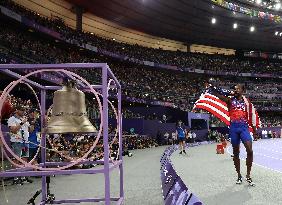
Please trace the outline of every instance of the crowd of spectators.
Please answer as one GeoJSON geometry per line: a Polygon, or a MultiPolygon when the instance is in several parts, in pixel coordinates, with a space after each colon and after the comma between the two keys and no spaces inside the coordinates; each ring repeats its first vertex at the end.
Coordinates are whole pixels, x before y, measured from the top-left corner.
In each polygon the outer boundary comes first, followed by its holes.
{"type": "MultiPolygon", "coordinates": [[[[277,81],[269,81],[265,79],[262,81],[257,81],[254,83],[255,82],[249,80],[244,82],[246,90],[246,92],[248,95],[250,99],[261,99],[278,100],[282,99],[282,84],[277,81]]],[[[219,86],[223,88],[229,89],[233,82],[229,80],[225,80],[223,81],[219,79],[218,78],[219,86]]]]}
{"type": "MultiPolygon", "coordinates": [[[[47,137],[47,160],[55,162],[70,161],[80,158],[91,148],[97,136],[83,135],[74,136],[70,135],[51,135],[47,137]]],[[[156,147],[163,144],[162,141],[157,138],[153,138],[149,136],[142,136],[134,133],[134,131],[123,132],[123,155],[132,156],[131,150],[156,147]]],[[[24,114],[28,119],[32,119],[34,123],[39,116],[39,113],[36,106],[30,99],[23,99],[14,95],[10,95],[10,100],[13,106],[17,107],[21,106],[25,110],[24,114]]],[[[110,148],[110,158],[113,160],[118,160],[119,145],[117,140],[113,141],[113,139],[115,128],[110,126],[109,130],[110,136],[109,140],[110,148]]],[[[98,142],[93,151],[88,155],[88,159],[92,161],[103,160],[104,155],[103,146],[103,139],[101,138],[98,142]]],[[[282,118],[278,116],[266,116],[261,118],[263,128],[264,127],[281,126],[282,118]]],[[[214,140],[219,141],[226,136],[216,132],[211,132],[208,136],[208,140],[214,140]]],[[[30,149],[36,149],[41,139],[39,138],[31,140],[29,137],[27,142],[25,140],[25,144],[29,144],[30,149]]],[[[164,138],[168,144],[172,144],[176,142],[176,137],[172,135],[171,137],[164,136],[164,138]]],[[[131,111],[124,109],[123,112],[128,118],[136,118],[137,116],[131,111]]],[[[77,168],[90,168],[97,165],[78,165],[77,168]]],[[[216,124],[216,119],[212,117],[212,123],[216,124]]],[[[29,156],[31,160],[36,152],[30,152],[34,154],[29,156]]],[[[40,156],[36,161],[40,162],[40,156]]],[[[31,182],[33,180],[25,179],[31,182]]],[[[36,125],[40,127],[39,123],[36,125]]],[[[40,132],[38,129],[36,132],[40,132]]]]}
{"type": "Polygon", "coordinates": [[[66,26],[62,19],[55,16],[52,16],[52,18],[48,18],[38,14],[38,13],[28,9],[16,3],[11,0],[0,0],[0,5],[10,9],[11,10],[30,19],[43,26],[57,31],[61,30],[65,30],[69,29],[72,30],[67,26],[66,26]]]}
{"type": "MultiPolygon", "coordinates": [[[[188,104],[191,109],[187,96],[192,96],[199,92],[199,88],[203,80],[201,77],[195,78],[185,75],[180,72],[164,71],[157,70],[139,65],[135,65],[125,62],[114,61],[108,58],[95,55],[96,56],[83,55],[79,52],[69,48],[66,53],[60,46],[50,42],[37,39],[34,36],[28,35],[30,33],[19,33],[3,26],[3,28],[0,32],[0,36],[3,45],[22,55],[25,59],[30,58],[40,63],[52,63],[75,62],[99,62],[104,61],[109,62],[110,66],[121,82],[125,95],[136,98],[150,100],[155,100],[167,102],[172,102],[184,109],[188,104]]],[[[95,83],[99,81],[100,73],[85,69],[85,70],[76,71],[92,83],[95,83]]]]}
{"type": "MultiPolygon", "coordinates": [[[[123,63],[116,61],[113,63],[109,63],[111,68],[120,80],[123,87],[124,93],[126,96],[130,96],[136,98],[157,101],[172,102],[184,108],[185,105],[189,105],[187,100],[187,96],[192,96],[199,92],[199,87],[201,87],[202,82],[202,78],[192,78],[179,72],[173,73],[170,71],[161,71],[149,68],[139,65],[134,65],[127,63],[123,63]]],[[[55,45],[51,45],[42,41],[28,38],[26,35],[22,35],[3,28],[2,32],[0,32],[0,38],[5,41],[4,45],[10,47],[13,45],[14,52],[17,52],[41,63],[52,63],[75,62],[101,62],[99,55],[94,57],[83,56],[73,51],[67,52],[55,45]],[[23,42],[31,42],[27,44],[23,42]]],[[[88,80],[93,83],[99,81],[99,73],[88,70],[80,70],[79,73],[88,80]]],[[[113,60],[106,58],[101,61],[113,62],[113,60]]]]}
{"type": "Polygon", "coordinates": [[[240,59],[234,56],[213,55],[176,51],[169,51],[144,47],[137,45],[131,45],[124,43],[117,42],[111,39],[105,39],[88,32],[79,32],[67,26],[62,19],[54,16],[51,18],[44,17],[33,11],[31,11],[21,6],[16,4],[10,0],[1,0],[0,4],[5,6],[18,13],[31,19],[40,24],[58,32],[67,39],[71,41],[74,40],[77,42],[90,44],[98,48],[107,50],[131,58],[163,64],[170,65],[175,65],[181,68],[191,68],[208,70],[219,71],[230,71],[239,73],[243,72],[262,73],[271,73],[275,72],[281,75],[282,65],[281,61],[268,61],[260,59],[256,59],[246,58],[240,59]]]}
{"type": "MultiPolygon", "coordinates": [[[[94,53],[89,53],[81,52],[79,49],[57,43],[49,39],[42,39],[31,33],[17,30],[1,23],[0,40],[0,45],[10,49],[10,57],[13,53],[17,54],[16,58],[21,56],[23,60],[31,59],[35,62],[42,63],[84,62],[108,62],[108,63],[122,84],[123,90],[123,95],[135,99],[141,99],[149,101],[158,101],[171,103],[174,106],[186,111],[192,110],[193,104],[196,98],[203,90],[203,83],[208,77],[203,75],[189,74],[177,71],[173,71],[162,69],[156,69],[128,62],[120,61],[94,53]]],[[[262,84],[250,81],[247,85],[247,91],[250,95],[251,99],[263,99],[265,100],[278,98],[278,95],[281,92],[281,85],[274,81],[265,85],[271,93],[265,93],[262,84]],[[257,93],[252,93],[252,87],[256,88],[257,93]],[[278,86],[270,87],[271,83],[278,86]],[[278,94],[274,94],[276,89],[278,94]]],[[[86,69],[82,70],[74,70],[92,83],[96,83],[100,80],[101,73],[96,70],[86,69]]],[[[220,85],[229,87],[235,84],[234,80],[222,77],[217,79],[220,85]]],[[[259,109],[265,110],[274,106],[265,107],[265,101],[257,103],[259,109]]],[[[271,102],[277,107],[281,110],[281,103],[271,102]]],[[[6,59],[7,54],[3,54],[2,61],[8,62],[6,59]]]]}
{"type": "MultiPolygon", "coordinates": [[[[122,84],[123,90],[123,95],[135,99],[142,99],[144,103],[154,101],[158,101],[170,103],[176,108],[186,111],[191,111],[194,103],[198,96],[203,90],[203,84],[208,78],[208,76],[192,74],[187,74],[186,72],[174,71],[163,69],[158,69],[130,62],[121,61],[93,52],[87,52],[76,47],[45,37],[40,36],[36,33],[25,31],[21,28],[17,28],[4,22],[0,22],[0,63],[18,62],[18,58],[24,62],[47,63],[82,62],[107,62],[122,84]]],[[[161,50],[146,48],[135,45],[122,44],[114,41],[101,38],[89,33],[79,33],[66,26],[63,21],[55,17],[51,19],[45,18],[14,3],[8,0],[1,0],[0,4],[19,12],[41,24],[64,34],[69,39],[76,39],[77,35],[85,43],[90,43],[100,48],[116,52],[122,52],[123,55],[133,55],[131,57],[140,58],[157,62],[161,62],[164,57],[168,62],[172,55],[175,62],[181,62],[181,56],[186,55],[185,57],[188,63],[192,63],[198,69],[196,60],[202,66],[208,67],[208,65],[215,66],[211,70],[218,70],[216,61],[229,68],[233,66],[229,64],[215,59],[216,58],[224,59],[229,57],[178,52],[165,51],[161,50]],[[208,59],[213,63],[208,63],[208,59]],[[192,56],[192,60],[188,56],[192,56]]],[[[246,82],[248,95],[254,103],[258,110],[282,110],[281,98],[281,83],[269,80],[269,82],[252,80],[249,78],[244,78],[240,81],[246,82]]],[[[97,83],[101,78],[101,73],[88,69],[83,70],[74,70],[92,83],[97,83]]],[[[221,86],[225,86],[228,88],[241,80],[239,78],[221,77],[217,79],[221,86]]],[[[124,111],[127,118],[137,118],[144,117],[131,112],[124,111]]],[[[244,64],[242,68],[247,69],[248,65],[242,60],[237,59],[232,63],[240,61],[239,65],[244,64]]],[[[262,63],[270,63],[267,61],[262,61],[262,63]]],[[[271,71],[275,72],[275,68],[271,71]]]]}
{"type": "Polygon", "coordinates": [[[2,52],[1,51],[2,51],[0,47],[0,65],[1,64],[7,64],[11,62],[10,58],[2,52]]]}
{"type": "MultiPolygon", "coordinates": [[[[186,111],[191,111],[195,101],[204,90],[204,83],[210,76],[165,69],[159,69],[127,61],[123,61],[97,53],[91,52],[34,32],[23,27],[18,27],[6,22],[0,22],[0,64],[15,63],[60,63],[107,62],[121,83],[123,96],[139,102],[147,103],[156,101],[168,103],[174,107],[186,111]]],[[[78,32],[67,26],[62,19],[55,17],[47,18],[16,4],[9,0],[0,0],[0,4],[13,10],[33,20],[39,24],[60,33],[65,40],[78,42],[82,44],[89,44],[101,49],[125,56],[143,61],[149,61],[161,64],[177,66],[181,70],[188,68],[205,70],[241,72],[282,74],[282,61],[276,61],[246,58],[241,58],[233,56],[213,55],[176,51],[167,51],[122,43],[109,39],[105,39],[88,32],[78,32]]],[[[274,79],[266,80],[257,80],[253,78],[237,78],[224,76],[216,79],[219,86],[228,89],[233,85],[239,82],[245,83],[248,97],[252,100],[259,111],[282,111],[282,83],[274,79]]],[[[94,143],[97,137],[86,135],[77,136],[59,135],[48,136],[47,151],[47,161],[69,161],[82,157],[94,143]]],[[[160,145],[155,138],[123,132],[123,155],[132,156],[130,150],[152,148],[160,145]]],[[[38,120],[39,112],[36,103],[28,99],[17,97],[11,94],[10,99],[13,107],[24,107],[26,118],[32,119],[33,127],[36,117],[38,120]]],[[[101,72],[90,69],[78,70],[72,70],[79,74],[93,84],[100,83],[101,72]]],[[[282,126],[282,116],[275,116],[261,115],[262,127],[269,127],[282,126]]],[[[88,159],[95,161],[104,159],[103,140],[100,139],[92,152],[88,155],[88,159]]],[[[160,120],[165,123],[165,119],[157,119],[155,115],[144,116],[124,108],[122,112],[124,118],[139,118],[160,120]]],[[[116,140],[110,147],[110,159],[118,159],[119,144],[116,140]]],[[[224,136],[216,132],[210,132],[208,138],[219,142],[224,136]]],[[[213,117],[210,122],[211,127],[225,126],[217,119],[213,117]]],[[[31,149],[36,149],[40,139],[29,141],[31,149]]],[[[98,118],[97,109],[89,110],[93,118],[98,118]]],[[[167,140],[168,144],[176,142],[176,138],[173,136],[167,140]]],[[[110,117],[114,118],[114,111],[110,110],[110,117]]],[[[95,165],[87,166],[83,165],[78,167],[87,168],[95,165]]],[[[91,103],[88,102],[87,107],[91,107],[91,103]]],[[[29,152],[34,154],[29,157],[34,157],[35,152],[29,152]]]]}
{"type": "Polygon", "coordinates": [[[223,142],[224,140],[229,138],[229,135],[228,134],[224,134],[220,132],[219,132],[216,130],[209,130],[208,133],[208,139],[211,140],[218,142],[223,142]]]}
{"type": "Polygon", "coordinates": [[[145,118],[145,116],[144,116],[139,113],[133,112],[131,110],[124,108],[122,111],[123,117],[127,119],[129,119],[136,118],[134,119],[139,118],[145,118]]]}
{"type": "MultiPolygon", "coordinates": [[[[51,136],[47,136],[48,140],[47,161],[67,161],[74,160],[80,158],[86,154],[93,145],[96,139],[96,136],[83,135],[74,137],[70,135],[53,135],[51,136]]],[[[147,136],[142,136],[135,134],[129,134],[127,135],[125,131],[123,134],[123,155],[132,156],[131,151],[137,149],[144,149],[148,148],[157,147],[158,145],[155,140],[151,137],[147,136]]],[[[88,155],[87,159],[92,161],[103,160],[104,156],[103,141],[102,137],[101,137],[92,152],[88,155]]],[[[118,139],[114,140],[112,134],[109,141],[110,147],[110,157],[114,160],[118,159],[119,148],[118,139]]]]}
{"type": "Polygon", "coordinates": [[[276,116],[263,116],[261,119],[262,128],[263,127],[277,127],[282,126],[282,116],[278,116],[280,115],[276,116]]]}
{"type": "Polygon", "coordinates": [[[124,135],[124,137],[123,141],[125,144],[125,149],[129,150],[140,149],[150,148],[159,146],[155,139],[145,135],[139,135],[135,134],[133,135],[124,135]]]}
{"type": "Polygon", "coordinates": [[[225,127],[226,126],[222,121],[215,117],[211,115],[209,123],[210,128],[211,127],[225,127]]]}
{"type": "MultiPolygon", "coordinates": [[[[56,134],[52,135],[47,135],[47,160],[52,161],[68,161],[76,159],[82,157],[90,148],[93,144],[96,139],[95,135],[92,136],[88,135],[74,135],[76,136],[69,135],[56,134]]],[[[142,149],[154,147],[159,146],[156,142],[153,137],[147,136],[141,136],[134,133],[130,133],[123,131],[123,145],[124,155],[129,155],[130,151],[136,149],[142,149]]],[[[32,118],[33,121],[39,121],[39,111],[36,105],[29,99],[23,99],[20,97],[16,97],[16,95],[9,95],[9,99],[12,105],[12,107],[16,108],[21,107],[24,111],[23,118],[31,119],[31,113],[33,113],[32,118]]],[[[110,155],[112,159],[117,159],[118,149],[119,148],[118,139],[113,140],[115,132],[115,128],[110,125],[109,129],[109,133],[110,155]]],[[[96,161],[96,160],[100,160],[104,157],[103,154],[103,138],[101,137],[94,149],[88,156],[88,159],[96,161]]],[[[34,139],[32,140],[28,138],[24,143],[36,148],[40,141],[40,138],[34,139]]],[[[137,117],[128,110],[124,110],[125,115],[128,117],[137,117]]],[[[38,127],[37,132],[40,133],[40,123],[37,124],[38,127]]],[[[31,160],[34,156],[34,152],[30,158],[31,160]]],[[[12,111],[10,116],[14,115],[12,111]]]]}

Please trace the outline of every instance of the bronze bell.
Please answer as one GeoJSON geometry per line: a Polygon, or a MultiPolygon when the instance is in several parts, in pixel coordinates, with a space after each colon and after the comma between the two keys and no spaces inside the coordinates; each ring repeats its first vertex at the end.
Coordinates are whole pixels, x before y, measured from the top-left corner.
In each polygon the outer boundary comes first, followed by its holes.
{"type": "Polygon", "coordinates": [[[69,133],[90,133],[97,132],[96,128],[92,125],[87,116],[86,108],[85,103],[85,94],[77,89],[74,84],[67,83],[61,90],[57,90],[54,94],[52,114],[48,123],[46,133],[52,134],[69,133]]]}

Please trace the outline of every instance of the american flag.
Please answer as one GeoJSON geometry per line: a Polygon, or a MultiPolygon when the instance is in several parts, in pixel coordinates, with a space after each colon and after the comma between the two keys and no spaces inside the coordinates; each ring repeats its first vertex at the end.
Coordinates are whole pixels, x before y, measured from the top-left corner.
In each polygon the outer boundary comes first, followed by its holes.
{"type": "MultiPolygon", "coordinates": [[[[196,108],[205,110],[207,111],[219,119],[223,122],[228,126],[230,125],[230,119],[229,110],[226,103],[214,95],[211,94],[207,92],[202,94],[198,100],[196,101],[193,109],[197,109],[196,108]]],[[[260,117],[259,119],[258,113],[251,102],[244,95],[243,98],[245,102],[247,110],[248,122],[250,130],[250,132],[253,132],[252,127],[253,126],[257,128],[261,127],[260,117]]]]}

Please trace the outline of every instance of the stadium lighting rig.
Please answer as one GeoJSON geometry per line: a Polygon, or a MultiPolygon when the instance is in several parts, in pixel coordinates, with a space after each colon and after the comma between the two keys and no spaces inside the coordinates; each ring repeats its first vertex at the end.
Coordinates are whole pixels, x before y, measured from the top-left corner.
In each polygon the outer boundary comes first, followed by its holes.
{"type": "Polygon", "coordinates": [[[277,10],[277,11],[281,9],[282,7],[282,1],[280,0],[245,0],[248,2],[256,5],[257,7],[258,5],[264,8],[270,9],[273,10],[277,10]]]}

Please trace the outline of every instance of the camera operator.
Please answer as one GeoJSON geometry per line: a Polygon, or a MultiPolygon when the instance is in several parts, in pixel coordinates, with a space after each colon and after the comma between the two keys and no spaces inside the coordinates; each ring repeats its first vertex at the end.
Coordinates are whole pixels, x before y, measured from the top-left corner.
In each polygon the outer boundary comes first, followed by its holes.
{"type": "MultiPolygon", "coordinates": [[[[29,161],[33,159],[36,154],[38,150],[39,141],[38,139],[38,135],[40,135],[40,122],[39,120],[37,111],[35,109],[31,109],[29,112],[29,120],[28,120],[30,124],[29,131],[30,132],[29,135],[29,161]]],[[[39,154],[36,159],[37,163],[40,163],[40,154],[39,154]]]]}
{"type": "Polygon", "coordinates": [[[119,157],[118,154],[119,145],[117,140],[114,140],[116,141],[112,144],[111,151],[111,156],[114,160],[118,160],[119,157]]]}
{"type": "Polygon", "coordinates": [[[134,155],[129,151],[128,146],[125,142],[123,145],[123,153],[122,154],[123,156],[128,155],[128,157],[132,157],[134,155]]]}

